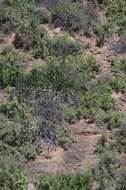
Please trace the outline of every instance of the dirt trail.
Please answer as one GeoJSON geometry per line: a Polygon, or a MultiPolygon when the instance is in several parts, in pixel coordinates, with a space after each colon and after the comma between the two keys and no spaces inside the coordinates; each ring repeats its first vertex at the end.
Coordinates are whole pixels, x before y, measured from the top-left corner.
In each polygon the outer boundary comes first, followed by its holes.
{"type": "Polygon", "coordinates": [[[83,171],[93,164],[94,164],[96,160],[96,156],[95,152],[96,146],[101,136],[101,129],[95,125],[86,123],[86,121],[82,120],[77,123],[70,126],[72,131],[74,140],[75,142],[66,151],[61,148],[58,147],[56,151],[51,153],[50,152],[51,159],[46,159],[42,156],[38,156],[36,160],[28,164],[28,166],[30,177],[32,174],[32,177],[41,174],[48,174],[67,173],[79,172],[83,171]]]}
{"type": "Polygon", "coordinates": [[[71,145],[70,149],[65,152],[65,163],[66,169],[70,172],[75,172],[75,171],[79,172],[83,171],[96,162],[97,158],[95,152],[96,147],[99,140],[101,136],[101,129],[97,126],[95,124],[91,124],[85,123],[87,122],[83,120],[73,125],[71,125],[72,133],[73,131],[75,143],[71,145]]]}

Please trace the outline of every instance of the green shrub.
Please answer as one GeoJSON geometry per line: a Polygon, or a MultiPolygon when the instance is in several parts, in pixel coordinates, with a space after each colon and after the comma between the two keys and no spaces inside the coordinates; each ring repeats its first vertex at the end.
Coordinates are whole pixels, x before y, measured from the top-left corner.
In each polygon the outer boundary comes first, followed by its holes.
{"type": "Polygon", "coordinates": [[[105,124],[106,120],[107,114],[104,110],[100,109],[98,111],[94,113],[94,120],[98,122],[97,123],[101,126],[103,126],[105,124]]]}
{"type": "Polygon", "coordinates": [[[54,189],[61,190],[78,190],[82,189],[86,190],[90,190],[92,185],[92,181],[91,177],[92,179],[90,172],[89,172],[82,174],[70,175],[66,175],[50,176],[45,176],[39,177],[37,181],[36,182],[36,189],[39,190],[43,189],[44,190],[56,190],[54,189]]]}
{"type": "Polygon", "coordinates": [[[87,56],[85,59],[85,68],[87,71],[88,72],[92,74],[92,76],[95,76],[98,72],[99,74],[100,69],[100,65],[98,64],[97,63],[95,56],[91,55],[92,56],[87,56]]]}
{"type": "Polygon", "coordinates": [[[97,173],[99,177],[98,176],[99,180],[99,189],[104,190],[111,189],[111,190],[115,189],[116,181],[115,182],[115,177],[117,169],[119,166],[119,154],[117,150],[112,146],[111,142],[105,139],[103,140],[105,140],[103,144],[102,145],[101,151],[99,157],[98,169],[97,173]]]}
{"type": "Polygon", "coordinates": [[[21,126],[20,129],[18,125],[17,127],[15,123],[15,126],[12,126],[0,129],[0,152],[1,156],[10,156],[15,159],[15,162],[24,163],[25,161],[34,160],[38,154],[39,154],[41,150],[40,149],[38,150],[32,143],[32,141],[35,137],[34,133],[33,135],[31,129],[28,128],[28,125],[26,129],[24,126],[21,126]]]}
{"type": "Polygon", "coordinates": [[[12,127],[10,128],[0,129],[1,133],[0,136],[0,140],[4,143],[8,145],[13,147],[14,146],[20,146],[22,144],[22,140],[20,134],[20,129],[16,128],[17,127],[12,127]]]}
{"type": "Polygon", "coordinates": [[[91,85],[88,91],[84,93],[85,94],[81,96],[79,101],[79,105],[83,111],[84,117],[92,118],[92,120],[98,119],[97,114],[98,113],[102,112],[103,114],[103,120],[105,115],[104,111],[105,112],[107,112],[113,109],[114,107],[114,101],[111,96],[111,91],[109,86],[105,84],[99,84],[101,85],[96,84],[92,84],[94,85],[91,85]]]}
{"type": "Polygon", "coordinates": [[[26,22],[26,21],[29,15],[30,17],[32,13],[33,15],[34,13],[34,0],[28,0],[24,1],[18,0],[12,1],[14,0],[7,0],[9,1],[4,1],[3,5],[0,8],[0,15],[1,27],[4,32],[8,32],[15,30],[22,25],[22,23],[26,22]]]}
{"type": "Polygon", "coordinates": [[[56,134],[57,132],[57,139],[60,145],[63,147],[70,145],[72,142],[73,141],[71,137],[71,132],[68,125],[66,125],[68,124],[63,122],[62,126],[61,127],[57,129],[56,134]]]}
{"type": "Polygon", "coordinates": [[[37,155],[36,149],[31,145],[29,144],[30,145],[27,144],[22,146],[19,148],[20,155],[21,153],[25,158],[27,161],[34,160],[35,160],[35,159],[37,155]]]}
{"type": "Polygon", "coordinates": [[[10,96],[10,98],[4,103],[0,105],[0,112],[4,113],[8,118],[12,118],[17,120],[20,121],[25,121],[27,118],[29,110],[28,108],[30,108],[24,103],[19,103],[17,97],[10,96]]]}
{"type": "Polygon", "coordinates": [[[70,30],[71,31],[82,31],[88,33],[91,22],[91,18],[86,9],[81,7],[78,3],[72,3],[68,1],[64,1],[66,2],[58,2],[53,11],[53,19],[55,24],[61,26],[65,27],[65,28],[70,30]]]}
{"type": "Polygon", "coordinates": [[[112,61],[111,66],[112,64],[112,70],[115,78],[112,82],[111,85],[114,90],[118,91],[125,92],[126,88],[125,82],[126,84],[126,75],[125,77],[126,71],[126,59],[125,54],[123,57],[117,60],[112,61]]]}
{"type": "Polygon", "coordinates": [[[125,114],[122,119],[120,121],[118,125],[118,132],[117,130],[116,136],[118,144],[120,144],[122,148],[124,148],[125,151],[126,147],[126,120],[125,122],[126,118],[125,120],[125,114]]]}
{"type": "Polygon", "coordinates": [[[126,55],[123,55],[121,58],[116,60],[112,61],[111,65],[113,70],[115,73],[120,71],[125,73],[126,75],[126,55]]]}
{"type": "Polygon", "coordinates": [[[126,11],[126,1],[120,0],[110,0],[108,4],[108,12],[107,10],[108,22],[114,27],[112,28],[117,30],[116,31],[118,30],[119,34],[123,34],[125,33],[126,25],[125,13],[126,11]]]}
{"type": "Polygon", "coordinates": [[[65,119],[68,123],[72,124],[73,123],[77,120],[76,109],[77,108],[69,107],[70,108],[66,107],[64,111],[65,111],[65,119]]]}
{"type": "Polygon", "coordinates": [[[52,53],[49,53],[53,56],[65,56],[71,54],[81,54],[83,49],[81,44],[75,41],[73,40],[75,39],[71,39],[68,35],[63,35],[65,36],[57,37],[53,38],[52,44],[51,44],[50,48],[50,52],[52,53]]]}
{"type": "Polygon", "coordinates": [[[22,62],[23,64],[23,58],[13,51],[9,51],[11,50],[7,51],[5,55],[2,60],[2,63],[0,65],[0,83],[2,87],[11,86],[15,86],[16,82],[21,78],[23,77],[23,73],[24,71],[23,66],[22,62]]]}
{"type": "Polygon", "coordinates": [[[109,112],[106,118],[106,122],[108,123],[108,128],[110,129],[117,128],[121,119],[122,117],[123,119],[123,113],[113,112],[109,112]]]}
{"type": "Polygon", "coordinates": [[[102,25],[98,25],[96,28],[95,32],[96,36],[96,44],[98,47],[102,47],[104,45],[105,37],[106,33],[103,26],[102,25]]]}
{"type": "Polygon", "coordinates": [[[10,160],[6,161],[8,160],[4,158],[3,159],[1,159],[5,161],[1,161],[0,166],[1,170],[0,168],[0,189],[3,190],[26,190],[27,188],[27,178],[24,171],[23,171],[19,168],[14,167],[10,162],[10,160]]]}

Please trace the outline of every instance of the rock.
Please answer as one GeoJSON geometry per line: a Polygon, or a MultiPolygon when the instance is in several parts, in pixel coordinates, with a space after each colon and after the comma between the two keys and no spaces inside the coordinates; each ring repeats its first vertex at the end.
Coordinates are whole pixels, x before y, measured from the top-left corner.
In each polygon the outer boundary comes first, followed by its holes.
{"type": "Polygon", "coordinates": [[[61,31],[61,29],[62,28],[58,27],[54,30],[54,34],[59,34],[61,31]]]}
{"type": "Polygon", "coordinates": [[[33,184],[31,183],[29,183],[28,186],[28,190],[35,190],[35,188],[33,184]]]}

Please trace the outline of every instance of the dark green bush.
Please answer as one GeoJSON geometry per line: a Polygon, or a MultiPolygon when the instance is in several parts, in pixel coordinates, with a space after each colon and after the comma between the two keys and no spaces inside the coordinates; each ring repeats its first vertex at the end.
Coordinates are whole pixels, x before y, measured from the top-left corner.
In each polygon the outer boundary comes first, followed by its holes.
{"type": "Polygon", "coordinates": [[[16,53],[16,52],[10,50],[6,52],[5,55],[1,61],[2,63],[0,65],[0,84],[2,87],[11,86],[15,86],[16,83],[19,79],[23,77],[24,70],[23,67],[23,58],[16,53]]]}

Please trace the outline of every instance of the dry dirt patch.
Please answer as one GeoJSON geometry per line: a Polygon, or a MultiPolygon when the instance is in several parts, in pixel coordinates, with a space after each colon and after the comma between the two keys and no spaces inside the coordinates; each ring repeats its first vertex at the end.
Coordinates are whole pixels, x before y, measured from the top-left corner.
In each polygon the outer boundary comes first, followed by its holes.
{"type": "Polygon", "coordinates": [[[76,141],[66,150],[65,150],[59,147],[54,151],[49,153],[50,159],[47,159],[42,156],[38,156],[35,161],[32,162],[28,164],[29,173],[35,176],[41,174],[49,174],[66,173],[81,172],[96,162],[97,158],[95,151],[97,144],[101,136],[101,131],[98,127],[93,124],[89,124],[85,121],[83,120],[79,122],[70,126],[73,134],[73,139],[76,141]]]}

